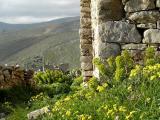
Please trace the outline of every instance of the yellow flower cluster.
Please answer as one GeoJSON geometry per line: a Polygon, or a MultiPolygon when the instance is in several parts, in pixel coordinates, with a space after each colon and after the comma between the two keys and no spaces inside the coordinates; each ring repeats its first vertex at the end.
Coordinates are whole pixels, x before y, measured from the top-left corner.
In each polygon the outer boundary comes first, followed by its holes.
{"type": "Polygon", "coordinates": [[[143,74],[146,78],[150,78],[150,80],[155,80],[160,79],[160,64],[155,64],[154,66],[150,65],[145,67],[143,70],[143,74]]]}
{"type": "Polygon", "coordinates": [[[92,116],[84,114],[78,116],[78,120],[92,120],[92,116]]]}
{"type": "Polygon", "coordinates": [[[142,68],[141,67],[140,65],[136,65],[135,68],[136,69],[132,69],[130,74],[129,78],[132,78],[136,76],[140,73],[142,68]]]}
{"type": "MultiPolygon", "coordinates": [[[[32,96],[30,100],[31,101],[41,100],[44,99],[44,94],[42,93],[39,94],[35,96],[32,96]]],[[[47,97],[46,95],[45,97],[47,97]]]]}
{"type": "Polygon", "coordinates": [[[107,82],[106,84],[105,82],[102,86],[98,85],[97,90],[97,91],[101,92],[105,91],[108,86],[107,82]]]}
{"type": "Polygon", "coordinates": [[[160,79],[160,64],[154,64],[156,65],[151,65],[147,66],[142,69],[143,68],[139,65],[136,66],[135,69],[132,69],[130,74],[129,79],[131,79],[135,77],[139,74],[141,73],[143,76],[143,78],[147,78],[148,79],[149,78],[151,80],[155,80],[160,79]]]}

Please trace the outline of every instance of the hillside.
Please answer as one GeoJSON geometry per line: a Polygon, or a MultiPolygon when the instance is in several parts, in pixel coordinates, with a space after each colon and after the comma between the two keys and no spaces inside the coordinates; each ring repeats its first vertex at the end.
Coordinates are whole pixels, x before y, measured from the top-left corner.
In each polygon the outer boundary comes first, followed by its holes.
{"type": "Polygon", "coordinates": [[[78,35],[79,23],[79,17],[73,17],[71,18],[66,18],[50,21],[48,22],[24,25],[0,23],[0,63],[3,64],[7,63],[8,64],[13,64],[17,63],[23,65],[27,63],[28,62],[32,62],[31,59],[35,56],[40,56],[44,58],[48,63],[60,64],[61,63],[69,63],[71,67],[78,67],[79,65],[79,39],[78,35]]]}

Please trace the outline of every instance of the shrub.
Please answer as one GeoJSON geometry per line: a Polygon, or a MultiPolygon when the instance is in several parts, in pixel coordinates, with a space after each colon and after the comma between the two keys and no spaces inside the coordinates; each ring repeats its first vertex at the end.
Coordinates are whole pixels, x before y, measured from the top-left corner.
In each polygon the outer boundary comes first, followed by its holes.
{"type": "MultiPolygon", "coordinates": [[[[94,62],[99,69],[103,79],[107,77],[107,80],[103,80],[98,82],[96,78],[92,78],[89,82],[89,87],[84,89],[82,88],[76,91],[62,99],[56,102],[54,106],[52,106],[52,112],[42,118],[44,120],[50,119],[51,120],[57,119],[64,120],[76,120],[74,119],[83,120],[101,120],[103,119],[108,120],[112,120],[116,119],[121,120],[158,120],[160,117],[160,109],[159,111],[160,103],[160,72],[160,65],[156,58],[154,64],[135,65],[131,57],[127,52],[123,52],[121,56],[114,58],[113,57],[108,59],[105,64],[99,59],[95,59],[94,62]],[[109,74],[105,74],[108,70],[109,74]],[[112,73],[111,77],[108,75],[112,73]]],[[[153,55],[146,55],[145,60],[152,59],[148,57],[153,55]]],[[[81,85],[79,81],[77,85],[81,85]]]]}
{"type": "Polygon", "coordinates": [[[34,76],[36,82],[39,89],[39,90],[43,92],[43,91],[51,97],[52,97],[57,94],[69,93],[68,92],[70,91],[70,87],[72,83],[72,79],[74,78],[71,78],[69,74],[65,74],[62,72],[57,70],[51,71],[53,70],[48,70],[44,72],[38,72],[35,76],[35,78],[34,76]]]}

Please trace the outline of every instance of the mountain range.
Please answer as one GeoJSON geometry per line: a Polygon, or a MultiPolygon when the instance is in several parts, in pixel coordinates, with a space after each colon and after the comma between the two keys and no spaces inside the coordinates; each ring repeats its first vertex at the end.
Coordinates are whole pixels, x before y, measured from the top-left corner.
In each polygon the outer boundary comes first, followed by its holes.
{"type": "Polygon", "coordinates": [[[58,19],[47,22],[38,23],[32,24],[12,24],[4,23],[0,22],[0,64],[19,64],[24,66],[26,64],[32,62],[33,58],[37,56],[44,58],[47,63],[54,64],[68,63],[72,69],[73,68],[79,67],[79,56],[80,58],[79,52],[80,54],[79,45],[79,37],[78,33],[79,27],[79,17],[69,17],[67,18],[58,19]]]}

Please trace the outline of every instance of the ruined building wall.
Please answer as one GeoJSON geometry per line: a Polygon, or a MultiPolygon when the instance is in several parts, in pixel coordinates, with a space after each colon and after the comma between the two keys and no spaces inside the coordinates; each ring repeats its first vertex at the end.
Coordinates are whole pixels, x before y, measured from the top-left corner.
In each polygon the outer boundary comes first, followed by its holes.
{"type": "Polygon", "coordinates": [[[81,64],[82,72],[84,79],[84,81],[86,81],[92,77],[93,68],[92,61],[93,58],[92,53],[93,52],[92,45],[92,37],[91,20],[91,0],[81,0],[81,4],[80,2],[81,7],[79,8],[81,8],[80,25],[80,41],[81,57],[81,64]]]}
{"type": "Polygon", "coordinates": [[[4,89],[11,88],[17,86],[29,86],[34,85],[33,74],[34,76],[34,71],[30,70],[27,71],[19,67],[13,66],[0,66],[0,89],[4,89]]]}
{"type": "MultiPolygon", "coordinates": [[[[144,50],[149,46],[153,46],[158,52],[160,49],[160,0],[90,0],[92,1],[86,0],[81,0],[81,19],[85,20],[81,23],[81,30],[85,32],[80,32],[80,36],[87,34],[92,37],[91,39],[85,38],[86,42],[91,40],[90,44],[92,47],[92,58],[97,57],[101,58],[103,60],[111,56],[115,56],[119,55],[122,51],[126,49],[131,52],[132,56],[136,59],[142,59],[140,58],[136,58],[139,56],[143,56],[144,50]],[[88,6],[87,7],[87,11],[91,10],[90,11],[91,15],[89,18],[92,20],[89,20],[83,19],[83,11],[84,13],[83,8],[86,8],[86,6],[82,4],[85,3],[87,2],[88,6]],[[82,27],[84,24],[85,26],[87,22],[87,25],[92,25],[87,30],[82,27]]],[[[94,73],[93,71],[94,76],[98,77],[98,72],[95,67],[93,69],[94,73]]],[[[91,60],[87,61],[87,58],[85,62],[92,64],[91,60]]],[[[87,66],[82,64],[82,66],[81,66],[83,70],[87,66]]],[[[82,42],[81,45],[83,45],[82,42]]]]}

